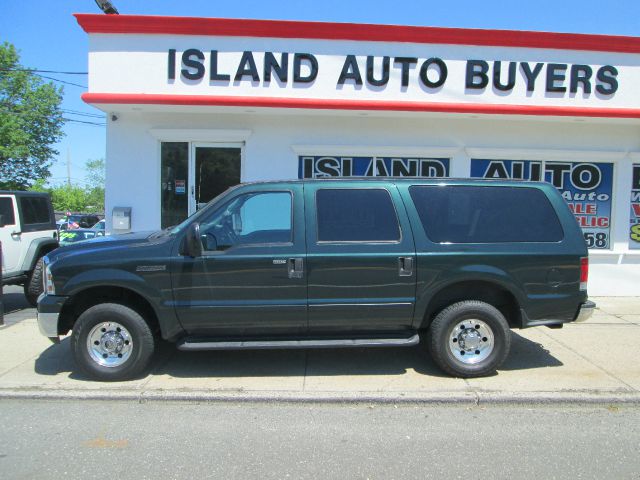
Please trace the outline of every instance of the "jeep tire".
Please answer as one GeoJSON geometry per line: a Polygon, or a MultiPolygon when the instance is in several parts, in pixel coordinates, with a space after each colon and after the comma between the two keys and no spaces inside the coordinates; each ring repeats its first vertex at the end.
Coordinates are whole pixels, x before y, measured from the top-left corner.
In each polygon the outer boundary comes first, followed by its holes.
{"type": "Polygon", "coordinates": [[[29,272],[28,277],[24,285],[24,293],[28,302],[32,307],[36,307],[38,298],[43,291],[43,261],[42,257],[39,257],[36,262],[33,270],[29,272]]]}
{"type": "Polygon", "coordinates": [[[456,377],[466,378],[483,376],[493,373],[501,365],[508,355],[510,349],[511,335],[508,324],[503,314],[493,306],[484,302],[471,300],[454,303],[441,311],[431,323],[428,334],[428,345],[431,356],[435,363],[445,372],[456,377]]]}
{"type": "Polygon", "coordinates": [[[153,331],[141,315],[131,307],[115,303],[102,303],[89,308],[80,315],[73,328],[71,339],[71,346],[77,366],[91,378],[104,381],[120,381],[138,377],[145,371],[153,356],[155,348],[155,340],[153,331]]]}

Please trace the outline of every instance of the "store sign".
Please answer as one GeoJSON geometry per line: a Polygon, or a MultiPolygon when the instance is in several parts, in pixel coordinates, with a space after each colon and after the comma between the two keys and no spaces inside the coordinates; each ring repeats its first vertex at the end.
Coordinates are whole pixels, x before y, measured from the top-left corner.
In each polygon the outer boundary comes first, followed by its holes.
{"type": "Polygon", "coordinates": [[[543,180],[553,184],[561,192],[583,231],[585,240],[590,249],[610,249],[610,237],[612,206],[613,174],[613,163],[577,162],[558,162],[544,161],[471,159],[471,176],[478,178],[517,179],[539,181],[543,180]]]}
{"type": "MultiPolygon", "coordinates": [[[[381,87],[408,87],[411,82],[427,89],[439,89],[449,82],[464,83],[464,87],[472,93],[490,86],[501,92],[510,92],[519,83],[526,87],[526,92],[534,92],[537,88],[547,93],[577,93],[579,89],[586,94],[596,92],[601,95],[614,95],[618,88],[618,70],[614,65],[593,66],[581,64],[537,62],[489,61],[482,59],[466,60],[464,67],[464,78],[450,79],[447,60],[437,57],[423,58],[408,56],[384,56],[348,54],[342,57],[340,70],[321,73],[336,79],[336,87],[340,88],[345,85],[381,87]],[[397,74],[392,77],[391,71],[397,74]]],[[[179,77],[188,81],[235,82],[247,81],[256,83],[278,81],[282,84],[293,83],[311,83],[321,74],[319,60],[311,53],[289,53],[245,51],[233,62],[225,62],[225,68],[220,67],[220,53],[217,49],[206,51],[196,48],[188,48],[179,54],[175,48],[167,51],[167,80],[172,81],[179,77]]],[[[230,55],[226,51],[222,55],[230,55]]]]}
{"type": "Polygon", "coordinates": [[[640,164],[633,164],[631,199],[630,218],[629,247],[632,249],[640,249],[640,164]]]}
{"type": "Polygon", "coordinates": [[[449,177],[450,158],[414,158],[392,157],[316,156],[299,156],[298,178],[351,177],[425,177],[429,178],[438,177],[449,177]]]}
{"type": "Polygon", "coordinates": [[[126,102],[202,105],[252,105],[270,107],[375,109],[378,101],[382,110],[404,109],[458,111],[456,106],[470,105],[481,110],[484,105],[514,106],[519,108],[507,112],[518,113],[520,107],[550,107],[616,109],[615,115],[640,108],[640,95],[636,87],[640,82],[640,67],[637,54],[607,52],[472,45],[418,44],[407,42],[391,42],[210,36],[119,34],[91,36],[89,100],[92,94],[127,94],[126,102]]]}

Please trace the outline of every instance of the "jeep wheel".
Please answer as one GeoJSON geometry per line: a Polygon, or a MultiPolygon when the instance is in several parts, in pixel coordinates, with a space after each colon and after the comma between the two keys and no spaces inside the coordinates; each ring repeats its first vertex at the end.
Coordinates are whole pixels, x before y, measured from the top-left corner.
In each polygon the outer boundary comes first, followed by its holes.
{"type": "Polygon", "coordinates": [[[36,262],[33,270],[29,275],[27,280],[24,285],[24,294],[29,304],[33,307],[37,306],[37,299],[43,291],[43,281],[42,277],[43,273],[43,260],[41,256],[36,262]]]}
{"type": "Polygon", "coordinates": [[[500,311],[491,305],[480,301],[463,301],[454,304],[441,311],[432,322],[429,332],[429,349],[434,362],[444,371],[454,376],[466,378],[483,376],[494,372],[506,358],[509,352],[511,339],[508,323],[500,311]]]}
{"type": "Polygon", "coordinates": [[[91,307],[81,314],[74,326],[71,341],[71,345],[75,360],[82,371],[94,379],[106,381],[119,381],[137,377],[146,369],[153,355],[155,347],[155,341],[153,333],[149,326],[140,314],[128,306],[112,303],[105,303],[91,307]]]}

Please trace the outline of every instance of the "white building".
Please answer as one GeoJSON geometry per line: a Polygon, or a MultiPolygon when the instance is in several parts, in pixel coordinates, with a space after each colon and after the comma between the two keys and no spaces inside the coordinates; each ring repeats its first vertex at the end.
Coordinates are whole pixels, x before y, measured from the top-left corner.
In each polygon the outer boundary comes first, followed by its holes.
{"type": "Polygon", "coordinates": [[[155,229],[175,224],[230,185],[246,181],[332,175],[482,176],[545,179],[557,185],[574,210],[591,248],[591,295],[640,295],[640,38],[632,37],[348,24],[112,15],[77,15],[78,22],[89,35],[89,90],[82,98],[108,114],[106,207],[108,231],[128,222],[112,222],[114,207],[131,207],[131,230],[155,229]]]}

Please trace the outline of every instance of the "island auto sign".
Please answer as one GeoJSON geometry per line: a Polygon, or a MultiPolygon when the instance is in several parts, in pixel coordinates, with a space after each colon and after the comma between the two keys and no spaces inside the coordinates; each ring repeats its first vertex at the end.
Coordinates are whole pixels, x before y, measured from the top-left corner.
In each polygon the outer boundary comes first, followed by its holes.
{"type": "Polygon", "coordinates": [[[303,86],[313,84],[320,75],[335,79],[335,88],[343,89],[349,86],[355,89],[365,87],[375,90],[390,88],[403,90],[412,87],[418,87],[427,93],[434,93],[450,84],[462,86],[468,95],[488,88],[503,94],[517,89],[528,93],[539,92],[552,95],[575,94],[589,95],[594,94],[604,98],[613,96],[619,89],[618,68],[612,65],[592,65],[577,63],[536,62],[477,59],[465,59],[461,76],[451,76],[450,62],[437,56],[424,57],[404,56],[345,55],[332,62],[333,71],[323,71],[318,57],[310,53],[286,53],[245,51],[241,52],[225,52],[188,48],[180,52],[176,49],[169,49],[167,53],[167,79],[170,83],[179,80],[188,83],[208,81],[211,86],[237,85],[247,83],[256,86],[277,82],[281,86],[303,86]]]}

